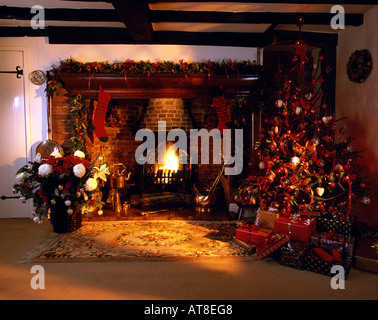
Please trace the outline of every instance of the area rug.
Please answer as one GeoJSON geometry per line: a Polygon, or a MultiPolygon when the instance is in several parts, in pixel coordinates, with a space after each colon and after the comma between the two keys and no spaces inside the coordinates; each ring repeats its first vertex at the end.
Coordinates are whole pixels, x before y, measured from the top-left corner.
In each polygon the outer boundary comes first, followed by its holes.
{"type": "Polygon", "coordinates": [[[234,240],[234,232],[237,222],[214,222],[192,221],[162,220],[149,220],[147,221],[123,221],[101,222],[87,222],[78,230],[71,233],[60,235],[55,235],[49,243],[45,243],[24,258],[21,262],[75,262],[129,260],[150,260],[174,259],[174,260],[211,257],[251,257],[248,250],[234,240]]]}

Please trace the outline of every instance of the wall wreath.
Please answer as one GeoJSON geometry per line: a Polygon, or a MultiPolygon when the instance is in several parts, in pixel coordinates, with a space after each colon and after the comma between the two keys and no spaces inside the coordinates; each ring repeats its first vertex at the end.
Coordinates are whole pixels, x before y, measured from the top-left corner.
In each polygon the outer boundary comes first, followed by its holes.
{"type": "Polygon", "coordinates": [[[353,52],[347,64],[347,73],[350,80],[357,83],[363,83],[367,79],[371,72],[373,67],[373,63],[371,54],[370,54],[369,50],[363,49],[365,50],[357,50],[353,52]]]}

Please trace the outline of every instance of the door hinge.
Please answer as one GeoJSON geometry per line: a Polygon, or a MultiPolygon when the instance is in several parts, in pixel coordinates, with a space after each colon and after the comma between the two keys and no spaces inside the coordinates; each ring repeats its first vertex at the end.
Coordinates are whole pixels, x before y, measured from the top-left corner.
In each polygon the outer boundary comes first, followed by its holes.
{"type": "Polygon", "coordinates": [[[12,73],[16,74],[16,76],[19,80],[23,74],[23,68],[22,70],[20,66],[17,66],[16,69],[16,71],[0,71],[0,73],[12,73]]]}

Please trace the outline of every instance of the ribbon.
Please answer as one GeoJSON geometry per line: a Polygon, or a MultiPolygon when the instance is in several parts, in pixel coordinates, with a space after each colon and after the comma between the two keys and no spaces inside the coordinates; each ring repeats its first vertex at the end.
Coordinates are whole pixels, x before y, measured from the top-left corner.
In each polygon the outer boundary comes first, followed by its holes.
{"type": "Polygon", "coordinates": [[[150,75],[154,68],[158,68],[158,67],[162,66],[162,62],[159,60],[158,60],[150,66],[149,71],[147,77],[148,79],[150,76],[150,75]]]}
{"type": "Polygon", "coordinates": [[[127,76],[127,69],[133,68],[133,65],[132,65],[134,61],[130,59],[127,59],[124,64],[123,66],[125,82],[127,87],[130,87],[129,84],[127,76]]]}
{"type": "Polygon", "coordinates": [[[208,61],[208,80],[210,84],[210,78],[213,73],[211,69],[211,67],[212,63],[210,59],[208,61]]]}
{"type": "Polygon", "coordinates": [[[238,78],[240,77],[240,73],[237,66],[237,63],[230,58],[228,61],[229,65],[234,68],[235,68],[237,72],[237,76],[238,78]]]}
{"type": "Polygon", "coordinates": [[[191,85],[192,83],[188,76],[187,72],[188,68],[188,63],[184,62],[183,60],[179,60],[180,67],[183,71],[186,79],[189,84],[191,85]]]}
{"type": "Polygon", "coordinates": [[[347,217],[349,217],[351,209],[352,203],[352,182],[350,178],[348,177],[350,176],[345,176],[344,181],[346,181],[347,182],[349,186],[348,199],[348,210],[346,216],[347,217]]]}

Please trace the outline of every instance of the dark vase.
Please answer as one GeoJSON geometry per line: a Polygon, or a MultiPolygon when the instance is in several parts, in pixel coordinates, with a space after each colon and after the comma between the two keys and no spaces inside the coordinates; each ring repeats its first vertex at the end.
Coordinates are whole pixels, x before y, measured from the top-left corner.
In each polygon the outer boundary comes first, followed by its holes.
{"type": "Polygon", "coordinates": [[[67,233],[72,232],[79,229],[82,225],[82,217],[81,210],[75,210],[72,214],[68,214],[67,211],[68,207],[64,203],[59,201],[55,205],[51,207],[50,219],[53,226],[53,231],[56,233],[67,233]]]}

